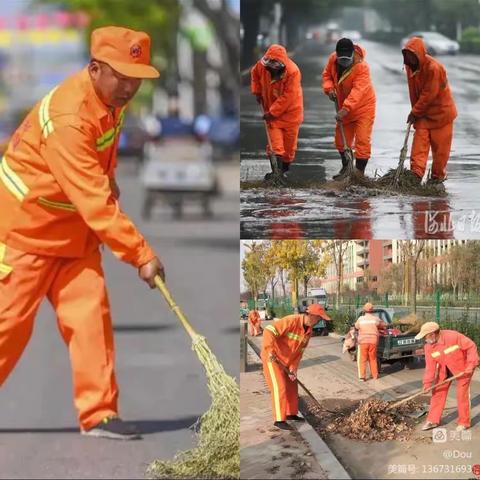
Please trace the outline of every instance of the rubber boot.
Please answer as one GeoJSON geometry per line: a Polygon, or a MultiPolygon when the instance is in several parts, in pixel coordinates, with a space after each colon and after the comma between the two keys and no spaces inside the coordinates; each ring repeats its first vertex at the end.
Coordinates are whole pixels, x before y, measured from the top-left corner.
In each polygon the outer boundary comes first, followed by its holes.
{"type": "MultiPolygon", "coordinates": [[[[276,156],[278,168],[282,175],[283,177],[283,166],[284,162],[283,161],[283,157],[279,156],[276,156]]],[[[268,181],[273,179],[274,175],[274,171],[267,173],[264,178],[264,180],[268,181]]]]}
{"type": "Polygon", "coordinates": [[[335,175],[332,177],[334,180],[341,179],[346,172],[347,171],[348,161],[344,152],[339,152],[340,156],[341,156],[342,166],[341,170],[335,175]]]}
{"type": "Polygon", "coordinates": [[[355,166],[357,170],[361,172],[363,175],[365,170],[369,159],[360,158],[356,158],[355,166]]]}

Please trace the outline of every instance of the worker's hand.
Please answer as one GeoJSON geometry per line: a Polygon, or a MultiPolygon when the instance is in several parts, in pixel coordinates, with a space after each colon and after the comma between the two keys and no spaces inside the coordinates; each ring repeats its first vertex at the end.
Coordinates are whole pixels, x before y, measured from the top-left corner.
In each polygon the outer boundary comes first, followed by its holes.
{"type": "Polygon", "coordinates": [[[464,377],[469,377],[473,375],[474,371],[474,367],[468,367],[469,368],[466,368],[464,373],[465,373],[464,377]]]}
{"type": "Polygon", "coordinates": [[[114,197],[114,198],[118,200],[120,196],[120,190],[115,178],[111,177],[109,182],[112,193],[114,197]]]}
{"type": "Polygon", "coordinates": [[[260,104],[264,103],[263,102],[262,99],[262,95],[255,95],[257,103],[260,104]]]}
{"type": "Polygon", "coordinates": [[[273,120],[274,118],[274,116],[270,113],[268,112],[264,114],[262,118],[264,119],[262,120],[268,121],[266,122],[273,120]]]}
{"type": "Polygon", "coordinates": [[[297,379],[296,373],[292,371],[291,370],[288,374],[288,378],[289,376],[290,381],[295,382],[297,379]]]}
{"type": "Polygon", "coordinates": [[[165,280],[165,273],[163,265],[157,257],[154,257],[151,261],[145,264],[139,268],[139,277],[149,285],[151,289],[155,288],[155,284],[154,280],[157,275],[161,277],[164,282],[165,280]]]}
{"type": "Polygon", "coordinates": [[[347,110],[343,108],[339,110],[336,115],[336,120],[338,121],[342,121],[344,117],[348,114],[348,110],[347,110]]]}
{"type": "Polygon", "coordinates": [[[431,388],[431,385],[423,385],[423,389],[422,391],[424,394],[429,393],[429,389],[431,388]]]}
{"type": "Polygon", "coordinates": [[[332,101],[334,102],[336,99],[337,98],[335,90],[330,90],[332,91],[328,92],[328,98],[332,101]]]}
{"type": "Polygon", "coordinates": [[[269,361],[271,362],[275,362],[277,361],[277,357],[276,357],[275,353],[271,352],[269,355],[269,361]]]}
{"type": "Polygon", "coordinates": [[[405,123],[410,123],[414,124],[417,119],[417,117],[411,112],[410,112],[407,118],[407,122],[405,123]]]}

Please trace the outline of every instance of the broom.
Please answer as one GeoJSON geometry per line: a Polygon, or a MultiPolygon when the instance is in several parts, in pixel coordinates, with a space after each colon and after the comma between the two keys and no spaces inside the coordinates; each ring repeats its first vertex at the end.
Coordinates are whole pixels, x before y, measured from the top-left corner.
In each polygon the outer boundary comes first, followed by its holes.
{"type": "Polygon", "coordinates": [[[392,186],[398,185],[400,177],[404,167],[404,163],[406,159],[408,151],[408,141],[411,129],[412,123],[413,122],[409,122],[408,124],[403,146],[401,150],[399,159],[399,163],[395,171],[392,182],[392,186]]]}
{"type": "Polygon", "coordinates": [[[155,461],[149,466],[147,474],[152,478],[239,478],[240,470],[239,436],[240,426],[239,399],[239,387],[235,379],[227,374],[224,369],[208,346],[205,338],[196,332],[172,297],[164,282],[160,277],[156,275],[155,283],[168,304],[192,339],[192,347],[203,366],[208,380],[208,387],[212,401],[210,408],[197,422],[197,429],[198,444],[196,448],[176,454],[172,461],[155,461]]]}
{"type": "MultiPolygon", "coordinates": [[[[351,148],[348,144],[346,138],[345,132],[342,120],[338,120],[337,123],[339,127],[341,135],[344,150],[344,154],[347,160],[347,166],[345,174],[342,179],[347,176],[351,176],[353,172],[354,164],[353,152],[351,148]]],[[[337,113],[340,109],[337,97],[335,99],[335,109],[337,113]]]]}

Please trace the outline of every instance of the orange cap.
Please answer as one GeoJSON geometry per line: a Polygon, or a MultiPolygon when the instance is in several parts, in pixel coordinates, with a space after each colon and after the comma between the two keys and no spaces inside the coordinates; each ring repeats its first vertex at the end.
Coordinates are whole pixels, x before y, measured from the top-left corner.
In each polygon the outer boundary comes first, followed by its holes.
{"type": "Polygon", "coordinates": [[[373,311],[374,307],[372,303],[368,302],[364,305],[363,310],[364,312],[368,313],[373,311]]]}
{"type": "Polygon", "coordinates": [[[157,69],[150,65],[150,47],[151,43],[149,35],[145,33],[121,27],[109,26],[95,29],[91,35],[91,48],[90,50],[92,58],[106,63],[119,73],[128,77],[141,78],[158,78],[160,74],[157,69]]]}
{"type": "Polygon", "coordinates": [[[325,320],[331,320],[331,319],[326,313],[324,307],[318,304],[310,304],[307,309],[307,313],[313,315],[322,317],[325,320]]]}

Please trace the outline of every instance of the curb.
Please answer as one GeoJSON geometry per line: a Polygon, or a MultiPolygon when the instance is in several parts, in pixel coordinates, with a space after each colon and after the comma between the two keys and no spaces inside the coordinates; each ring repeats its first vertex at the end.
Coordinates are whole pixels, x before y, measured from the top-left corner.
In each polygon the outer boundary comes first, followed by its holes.
{"type": "MultiPolygon", "coordinates": [[[[324,441],[307,421],[307,420],[299,426],[295,424],[295,428],[309,446],[317,461],[330,479],[351,480],[351,477],[324,441]]],[[[259,353],[256,346],[253,345],[249,339],[247,339],[247,349],[256,354],[260,358],[259,353]]]]}

